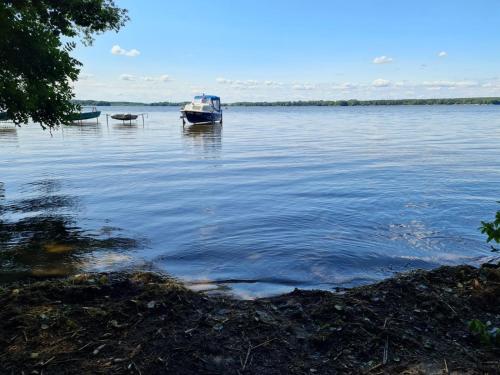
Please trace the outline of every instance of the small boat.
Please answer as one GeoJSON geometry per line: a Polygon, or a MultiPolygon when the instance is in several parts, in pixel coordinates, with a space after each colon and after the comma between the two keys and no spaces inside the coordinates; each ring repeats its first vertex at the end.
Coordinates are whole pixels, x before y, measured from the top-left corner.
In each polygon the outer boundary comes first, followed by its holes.
{"type": "Polygon", "coordinates": [[[144,125],[144,118],[145,114],[147,117],[148,113],[144,113],[134,114],[129,113],[127,114],[114,114],[112,115],[106,114],[106,121],[108,124],[108,117],[113,118],[111,119],[122,121],[124,125],[127,120],[131,126],[132,125],[132,121],[136,121],[139,116],[142,117],[143,127],[144,125]]]}
{"type": "Polygon", "coordinates": [[[200,123],[211,123],[220,122],[222,125],[222,111],[220,101],[220,97],[212,95],[206,95],[204,94],[199,96],[195,96],[193,101],[185,105],[181,110],[183,122],[184,124],[186,118],[188,122],[195,124],[200,123]]]}
{"type": "Polygon", "coordinates": [[[87,120],[97,118],[100,116],[101,112],[102,111],[98,111],[95,107],[92,107],[90,111],[81,111],[78,113],[73,113],[71,117],[71,121],[74,121],[72,122],[87,120]]]}
{"type": "Polygon", "coordinates": [[[110,116],[112,119],[126,121],[136,120],[138,117],[138,115],[130,114],[116,114],[110,116]]]}

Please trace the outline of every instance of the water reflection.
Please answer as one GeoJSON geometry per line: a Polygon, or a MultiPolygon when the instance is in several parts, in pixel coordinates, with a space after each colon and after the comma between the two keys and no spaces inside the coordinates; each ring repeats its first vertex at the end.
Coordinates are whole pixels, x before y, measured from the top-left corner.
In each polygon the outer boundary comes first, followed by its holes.
{"type": "Polygon", "coordinates": [[[99,135],[102,133],[102,129],[101,124],[83,122],[81,125],[80,123],[66,124],[61,127],[62,133],[69,133],[88,134],[99,135]]]}
{"type": "Polygon", "coordinates": [[[142,125],[138,126],[137,123],[132,122],[131,124],[127,122],[123,123],[116,123],[109,126],[111,128],[118,134],[120,134],[120,136],[124,136],[132,138],[136,137],[139,131],[139,126],[142,130],[143,126],[142,125]]]}
{"type": "Polygon", "coordinates": [[[89,262],[99,262],[100,257],[104,263],[115,262],[123,262],[127,257],[124,251],[139,247],[139,240],[117,235],[121,230],[107,225],[93,233],[78,226],[76,216],[80,209],[81,204],[77,198],[60,193],[61,185],[57,182],[48,180],[26,185],[21,191],[23,195],[28,194],[35,196],[10,201],[7,196],[4,183],[0,183],[0,280],[5,281],[27,276],[47,277],[67,275],[89,267],[89,262]]]}
{"type": "MultiPolygon", "coordinates": [[[[354,285],[414,267],[432,267],[439,264],[474,263],[490,252],[476,226],[496,210],[500,172],[496,160],[500,160],[500,106],[415,107],[233,108],[224,125],[199,125],[182,127],[177,108],[143,108],[155,113],[145,126],[121,128],[119,124],[60,127],[51,135],[34,124],[17,128],[17,138],[0,139],[0,181],[6,183],[6,198],[0,201],[0,237],[0,264],[10,272],[42,273],[68,264],[77,270],[98,264],[101,269],[116,270],[148,260],[158,269],[191,282],[218,283],[255,295],[278,293],[296,287],[325,288],[354,285]],[[113,239],[139,237],[152,241],[120,244],[113,239]]],[[[128,108],[104,108],[108,113],[126,112],[128,108]]]]}
{"type": "MultiPolygon", "coordinates": [[[[113,127],[113,129],[122,130],[137,130],[138,128],[138,127],[137,123],[128,123],[123,122],[125,123],[116,123],[112,125],[113,127]]],[[[141,126],[142,128],[142,125],[141,126]]]]}
{"type": "Polygon", "coordinates": [[[186,142],[187,140],[193,148],[202,150],[204,154],[212,156],[219,154],[222,148],[222,126],[219,124],[196,124],[192,125],[186,125],[183,129],[183,137],[186,142]]]}
{"type": "Polygon", "coordinates": [[[17,127],[13,125],[14,126],[6,126],[0,125],[0,138],[10,140],[17,139],[17,127]]]}

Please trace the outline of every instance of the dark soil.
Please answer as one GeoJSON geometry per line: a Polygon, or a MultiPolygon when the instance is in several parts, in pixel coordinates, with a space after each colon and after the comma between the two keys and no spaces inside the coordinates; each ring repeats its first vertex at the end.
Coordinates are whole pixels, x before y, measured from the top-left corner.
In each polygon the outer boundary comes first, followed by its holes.
{"type": "Polygon", "coordinates": [[[79,275],[72,278],[9,284],[0,288],[0,374],[79,374],[84,373],[129,374],[247,374],[420,373],[500,373],[500,348],[484,345],[468,330],[468,322],[473,319],[490,322],[492,327],[500,327],[500,267],[489,265],[478,269],[469,266],[443,267],[433,271],[418,271],[396,277],[374,285],[354,288],[341,293],[299,290],[277,297],[247,301],[189,291],[173,280],[152,273],[79,275]]]}

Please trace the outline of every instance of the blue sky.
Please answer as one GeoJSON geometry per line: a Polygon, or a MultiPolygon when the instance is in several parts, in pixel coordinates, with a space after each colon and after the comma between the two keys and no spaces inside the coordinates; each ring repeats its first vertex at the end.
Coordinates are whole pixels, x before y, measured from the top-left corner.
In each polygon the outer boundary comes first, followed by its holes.
{"type": "Polygon", "coordinates": [[[218,94],[226,101],[253,100],[364,99],[478,96],[500,96],[500,0],[439,0],[418,2],[383,0],[338,1],[334,0],[261,0],[245,1],[213,0],[209,1],[187,0],[176,2],[156,0],[118,0],[117,5],[128,9],[131,20],[119,33],[109,32],[98,36],[91,47],[78,46],[74,54],[84,65],[80,79],[75,85],[76,98],[86,99],[149,101],[184,101],[201,92],[218,94]]]}

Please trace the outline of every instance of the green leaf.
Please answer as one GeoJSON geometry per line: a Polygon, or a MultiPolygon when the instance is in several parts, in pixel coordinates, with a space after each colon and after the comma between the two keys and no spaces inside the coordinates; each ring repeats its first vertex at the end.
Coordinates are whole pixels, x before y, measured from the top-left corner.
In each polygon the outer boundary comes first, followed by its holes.
{"type": "Polygon", "coordinates": [[[6,112],[7,117],[17,125],[27,123],[30,118],[44,127],[51,127],[68,122],[76,108],[72,101],[74,95],[72,91],[72,82],[77,80],[82,64],[68,54],[77,46],[74,41],[61,41],[77,37],[90,45],[93,35],[109,30],[118,31],[128,19],[127,11],[116,7],[112,0],[78,0],[64,1],[44,0],[30,1],[2,0],[0,4],[0,112],[6,112]]]}

